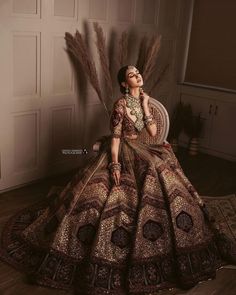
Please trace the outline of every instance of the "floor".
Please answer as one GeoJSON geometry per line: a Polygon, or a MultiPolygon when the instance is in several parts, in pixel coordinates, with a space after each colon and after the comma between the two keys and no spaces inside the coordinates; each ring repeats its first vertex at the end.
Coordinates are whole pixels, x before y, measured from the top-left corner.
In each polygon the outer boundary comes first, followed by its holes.
{"type": "MultiPolygon", "coordinates": [[[[236,164],[228,161],[202,154],[194,157],[188,155],[186,151],[182,149],[178,152],[177,156],[186,174],[201,195],[211,195],[217,196],[229,194],[236,192],[236,164]]],[[[0,198],[0,232],[6,219],[17,211],[22,208],[33,203],[46,195],[52,185],[65,185],[76,172],[72,171],[62,176],[53,177],[25,187],[8,192],[3,193],[0,198]]],[[[25,295],[29,294],[40,295],[52,295],[73,294],[64,291],[51,289],[28,284],[24,275],[16,271],[7,265],[0,262],[0,295],[25,295]]],[[[165,291],[159,292],[156,294],[171,295],[177,294],[194,295],[236,295],[236,268],[223,268],[217,271],[217,275],[215,280],[200,283],[190,290],[186,291],[175,289],[171,291],[165,291]]]]}
{"type": "Polygon", "coordinates": [[[196,156],[189,156],[185,149],[179,149],[177,156],[181,164],[181,165],[189,179],[201,195],[216,196],[220,196],[229,194],[236,193],[236,162],[232,162],[216,157],[210,156],[206,154],[200,153],[196,156]]]}

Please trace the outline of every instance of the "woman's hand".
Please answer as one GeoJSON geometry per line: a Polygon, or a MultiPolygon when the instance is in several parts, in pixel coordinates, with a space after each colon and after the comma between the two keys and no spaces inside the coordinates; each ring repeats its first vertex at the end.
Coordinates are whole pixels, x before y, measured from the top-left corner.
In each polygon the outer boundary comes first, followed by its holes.
{"type": "Polygon", "coordinates": [[[120,171],[117,169],[112,172],[112,177],[116,185],[119,185],[120,183],[120,171]]]}
{"type": "Polygon", "coordinates": [[[149,100],[150,98],[148,94],[146,93],[145,93],[141,88],[140,93],[142,99],[142,103],[143,107],[147,107],[148,105],[149,100]]]}
{"type": "MultiPolygon", "coordinates": [[[[111,141],[111,155],[112,163],[115,165],[119,164],[118,160],[119,148],[120,142],[120,138],[115,138],[114,136],[111,141]]],[[[120,169],[110,169],[111,176],[113,179],[116,185],[119,185],[120,179],[120,169]]],[[[112,166],[111,163],[110,165],[112,166]]],[[[122,167],[117,167],[120,168],[122,167]]]]}

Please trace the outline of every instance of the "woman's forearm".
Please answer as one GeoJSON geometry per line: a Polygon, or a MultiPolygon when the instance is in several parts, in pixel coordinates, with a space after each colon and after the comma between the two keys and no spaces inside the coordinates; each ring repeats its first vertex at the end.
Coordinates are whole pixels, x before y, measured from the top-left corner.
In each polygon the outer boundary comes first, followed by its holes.
{"type": "Polygon", "coordinates": [[[146,104],[143,104],[143,109],[145,117],[146,116],[150,116],[151,115],[150,110],[148,104],[144,103],[146,104]]]}
{"type": "MultiPolygon", "coordinates": [[[[147,124],[146,127],[147,130],[150,135],[151,136],[155,136],[157,132],[156,122],[155,124],[155,122],[151,122],[151,124],[147,124]]],[[[148,104],[144,104],[143,107],[144,112],[144,116],[148,116],[147,117],[151,115],[148,104]]]]}
{"type": "Polygon", "coordinates": [[[154,121],[150,126],[150,124],[146,126],[146,128],[149,134],[154,137],[156,135],[157,131],[156,123],[154,121]]]}
{"type": "Polygon", "coordinates": [[[111,143],[111,154],[112,162],[117,163],[119,162],[119,152],[120,138],[112,138],[111,143]]]}

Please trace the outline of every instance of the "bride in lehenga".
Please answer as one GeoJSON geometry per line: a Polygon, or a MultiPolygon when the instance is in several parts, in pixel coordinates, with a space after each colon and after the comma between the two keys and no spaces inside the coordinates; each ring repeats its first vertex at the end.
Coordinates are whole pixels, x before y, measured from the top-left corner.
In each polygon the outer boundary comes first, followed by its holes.
{"type": "Polygon", "coordinates": [[[73,288],[77,294],[154,294],[159,290],[173,287],[190,288],[200,281],[215,277],[216,269],[227,263],[236,263],[235,244],[217,229],[214,223],[210,221],[206,207],[196,191],[184,174],[169,144],[150,145],[139,142],[138,137],[144,127],[152,137],[156,134],[157,126],[149,108],[149,96],[142,91],[143,79],[137,68],[133,66],[125,66],[118,71],[118,81],[123,95],[114,104],[110,122],[111,136],[104,137],[99,153],[95,156],[80,170],[60,193],[51,195],[32,207],[24,209],[9,220],[2,233],[1,258],[18,269],[27,273],[34,282],[41,285],[65,289],[73,288]]]}

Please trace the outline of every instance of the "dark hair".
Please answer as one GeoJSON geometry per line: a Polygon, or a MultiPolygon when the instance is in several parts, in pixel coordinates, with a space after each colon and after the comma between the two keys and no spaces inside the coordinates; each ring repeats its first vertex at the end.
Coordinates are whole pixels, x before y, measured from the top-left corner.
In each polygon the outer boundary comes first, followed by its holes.
{"type": "Polygon", "coordinates": [[[125,88],[126,87],[122,86],[122,82],[126,82],[126,72],[129,66],[127,65],[125,66],[124,66],[121,68],[120,69],[118,72],[117,77],[118,82],[120,86],[120,89],[121,93],[125,94],[125,88]]]}

